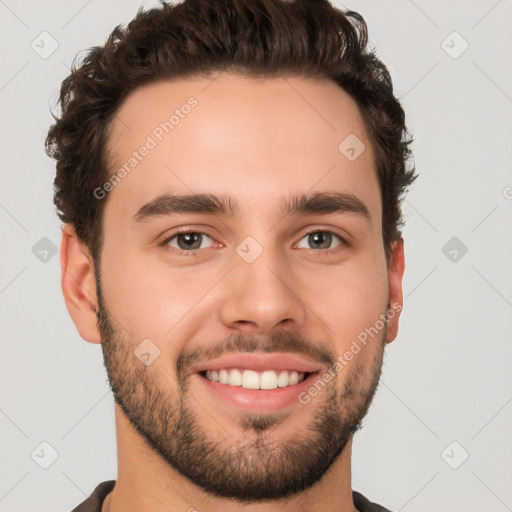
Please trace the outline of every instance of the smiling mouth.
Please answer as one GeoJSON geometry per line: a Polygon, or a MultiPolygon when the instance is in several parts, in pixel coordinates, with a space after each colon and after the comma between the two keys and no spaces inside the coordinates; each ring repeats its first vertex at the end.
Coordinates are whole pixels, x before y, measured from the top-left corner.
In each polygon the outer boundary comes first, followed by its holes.
{"type": "Polygon", "coordinates": [[[293,386],[302,382],[315,372],[299,372],[295,370],[274,370],[256,371],[248,369],[229,368],[218,370],[204,370],[197,373],[203,377],[209,380],[232,387],[240,387],[245,389],[258,390],[269,390],[293,386]]]}

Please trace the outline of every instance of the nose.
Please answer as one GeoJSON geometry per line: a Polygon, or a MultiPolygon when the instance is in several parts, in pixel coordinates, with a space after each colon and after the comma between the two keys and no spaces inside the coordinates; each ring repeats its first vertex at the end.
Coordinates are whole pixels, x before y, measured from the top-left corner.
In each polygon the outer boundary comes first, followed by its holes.
{"type": "Polygon", "coordinates": [[[251,263],[240,260],[235,263],[235,267],[229,274],[223,284],[223,300],[220,313],[222,321],[228,328],[248,333],[269,335],[277,328],[286,327],[290,329],[297,330],[303,326],[306,320],[307,309],[300,288],[300,282],[287,262],[280,259],[278,254],[270,254],[270,251],[264,251],[259,257],[251,263]]]}

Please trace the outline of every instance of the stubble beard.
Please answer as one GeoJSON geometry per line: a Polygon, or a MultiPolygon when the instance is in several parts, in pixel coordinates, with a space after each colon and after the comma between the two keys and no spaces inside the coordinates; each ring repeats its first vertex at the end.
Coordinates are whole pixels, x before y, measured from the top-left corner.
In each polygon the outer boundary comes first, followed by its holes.
{"type": "Polygon", "coordinates": [[[230,498],[242,503],[281,499],[301,492],[311,487],[323,477],[342,452],[356,431],[359,430],[377,389],[381,373],[386,332],[385,326],[380,337],[372,342],[381,343],[369,365],[359,357],[341,371],[347,372],[342,390],[336,377],[307,405],[298,404],[296,408],[308,408],[298,412],[305,421],[298,422],[293,436],[282,441],[273,431],[286,421],[289,413],[240,414],[240,435],[235,438],[222,425],[222,417],[210,417],[205,421],[205,397],[192,395],[189,388],[190,375],[183,371],[178,371],[174,375],[163,363],[144,366],[133,353],[139,341],[122,335],[122,330],[115,327],[105,307],[99,279],[97,282],[97,293],[99,305],[97,316],[101,334],[104,362],[115,401],[143,440],[172,468],[211,495],[224,498],[230,498]],[[163,383],[169,383],[175,391],[171,392],[163,383]]]}

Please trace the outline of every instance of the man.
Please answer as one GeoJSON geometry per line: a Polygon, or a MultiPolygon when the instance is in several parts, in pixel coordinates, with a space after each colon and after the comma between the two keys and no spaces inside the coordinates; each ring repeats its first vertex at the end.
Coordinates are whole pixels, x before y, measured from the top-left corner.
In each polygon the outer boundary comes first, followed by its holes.
{"type": "Polygon", "coordinates": [[[385,345],[396,338],[401,309],[404,262],[400,201],[416,175],[406,164],[410,155],[403,111],[394,94],[386,67],[367,48],[366,24],[359,14],[337,10],[325,0],[186,0],[182,3],[140,12],[126,28],[117,27],[103,47],[93,48],[63,83],[60,98],[62,112],[48,133],[47,152],[56,159],[55,200],[63,224],[61,250],[62,286],[67,308],[82,338],[101,345],[115,403],[118,462],[118,479],[101,483],[75,511],[131,512],[140,511],[384,511],[351,487],[351,445],[378,387],[385,345]]]}

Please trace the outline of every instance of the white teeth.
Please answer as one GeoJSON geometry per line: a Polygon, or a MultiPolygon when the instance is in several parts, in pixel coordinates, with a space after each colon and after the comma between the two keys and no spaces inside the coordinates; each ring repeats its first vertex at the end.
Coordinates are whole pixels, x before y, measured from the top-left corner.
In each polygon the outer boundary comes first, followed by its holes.
{"type": "Polygon", "coordinates": [[[290,376],[289,381],[289,385],[293,385],[298,383],[299,381],[299,376],[297,372],[295,371],[293,371],[290,376]]]}
{"type": "Polygon", "coordinates": [[[206,377],[210,380],[233,386],[240,386],[246,389],[275,389],[279,387],[285,387],[296,384],[304,380],[305,374],[301,372],[293,371],[290,372],[285,370],[276,372],[272,370],[267,370],[262,372],[258,372],[251,370],[227,369],[218,370],[206,370],[206,377]]]}
{"type": "Polygon", "coordinates": [[[232,369],[229,371],[229,375],[228,384],[232,386],[242,386],[242,372],[236,369],[232,369]]]}
{"type": "Polygon", "coordinates": [[[223,384],[227,384],[228,382],[228,371],[224,369],[221,369],[219,372],[219,382],[221,382],[223,384]]]}
{"type": "Polygon", "coordinates": [[[243,372],[242,379],[242,387],[248,389],[259,389],[259,377],[257,373],[257,372],[250,370],[246,370],[243,372]]]}
{"type": "Polygon", "coordinates": [[[261,376],[260,379],[259,387],[262,389],[273,389],[277,388],[277,376],[275,371],[264,371],[261,376]]]}
{"type": "Polygon", "coordinates": [[[278,387],[284,387],[288,386],[289,382],[289,376],[287,371],[284,371],[280,372],[277,383],[278,385],[278,387]]]}

